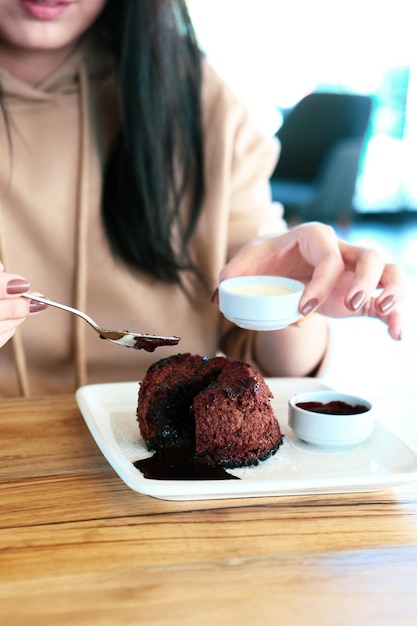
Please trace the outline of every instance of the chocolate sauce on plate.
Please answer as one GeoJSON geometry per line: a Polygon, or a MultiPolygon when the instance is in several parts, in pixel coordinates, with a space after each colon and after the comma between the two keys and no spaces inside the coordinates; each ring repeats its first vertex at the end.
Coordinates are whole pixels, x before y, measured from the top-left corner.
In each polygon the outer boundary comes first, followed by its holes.
{"type": "Polygon", "coordinates": [[[183,447],[167,447],[161,449],[154,453],[152,457],[136,461],[132,464],[142,472],[145,478],[160,480],[217,480],[240,479],[230,474],[219,465],[213,464],[207,464],[195,458],[193,448],[183,447]]]}

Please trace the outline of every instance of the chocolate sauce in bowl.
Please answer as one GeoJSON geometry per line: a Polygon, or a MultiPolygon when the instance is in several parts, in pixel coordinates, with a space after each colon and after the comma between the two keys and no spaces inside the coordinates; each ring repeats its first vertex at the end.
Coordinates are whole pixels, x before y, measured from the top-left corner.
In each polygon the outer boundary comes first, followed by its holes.
{"type": "Polygon", "coordinates": [[[353,405],[339,400],[336,400],[325,403],[315,401],[295,403],[297,407],[316,413],[338,415],[353,415],[367,412],[370,409],[366,406],[361,404],[353,405]]]}

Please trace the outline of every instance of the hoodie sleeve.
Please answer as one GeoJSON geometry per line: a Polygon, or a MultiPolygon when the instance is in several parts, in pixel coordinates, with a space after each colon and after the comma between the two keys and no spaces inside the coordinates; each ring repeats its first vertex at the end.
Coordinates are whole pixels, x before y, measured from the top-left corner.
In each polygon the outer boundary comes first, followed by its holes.
{"type": "MultiPolygon", "coordinates": [[[[271,202],[269,178],[275,166],[279,153],[279,144],[276,139],[264,135],[248,113],[245,107],[209,66],[205,65],[204,116],[206,155],[206,177],[210,207],[209,211],[210,215],[217,214],[215,236],[213,231],[212,241],[216,241],[218,266],[216,272],[248,242],[266,233],[280,233],[286,230],[287,226],[283,218],[283,208],[280,204],[271,202]]],[[[221,351],[231,357],[251,361],[253,333],[240,329],[221,317],[219,329],[219,344],[221,351]]]]}
{"type": "Polygon", "coordinates": [[[231,185],[229,229],[229,251],[228,258],[232,257],[246,242],[254,238],[270,232],[284,232],[287,227],[283,219],[283,208],[281,204],[272,202],[269,182],[269,178],[276,164],[279,152],[279,142],[274,138],[264,136],[244,109],[237,109],[241,116],[234,130],[231,166],[231,185]]]}

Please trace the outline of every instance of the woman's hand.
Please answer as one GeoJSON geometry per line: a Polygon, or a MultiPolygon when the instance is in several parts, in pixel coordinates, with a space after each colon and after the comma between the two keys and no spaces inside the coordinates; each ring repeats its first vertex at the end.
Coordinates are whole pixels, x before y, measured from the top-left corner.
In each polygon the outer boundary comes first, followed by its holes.
{"type": "Polygon", "coordinates": [[[5,273],[2,263],[0,261],[0,348],[14,335],[17,328],[26,318],[30,314],[35,313],[46,308],[46,305],[39,306],[39,303],[35,303],[25,298],[19,297],[20,294],[29,291],[29,283],[22,277],[16,274],[5,273]]]}
{"type": "Polygon", "coordinates": [[[324,224],[312,222],[300,225],[279,236],[267,236],[249,243],[225,266],[220,275],[220,280],[238,275],[261,274],[282,275],[302,281],[306,285],[300,303],[300,310],[303,315],[316,311],[330,317],[344,317],[354,315],[365,315],[380,319],[387,325],[390,335],[395,339],[401,339],[401,316],[396,306],[405,295],[405,277],[401,268],[395,264],[385,264],[379,252],[350,244],[338,238],[332,228],[324,224]]]}

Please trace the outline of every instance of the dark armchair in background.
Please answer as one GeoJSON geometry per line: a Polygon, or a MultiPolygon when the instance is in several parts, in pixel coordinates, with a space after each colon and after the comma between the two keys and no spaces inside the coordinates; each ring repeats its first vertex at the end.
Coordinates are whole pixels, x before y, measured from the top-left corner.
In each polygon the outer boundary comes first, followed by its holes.
{"type": "Polygon", "coordinates": [[[304,97],[290,112],[276,134],[281,144],[281,153],[278,163],[270,181],[273,200],[281,202],[284,206],[286,218],[290,220],[305,221],[316,219],[333,222],[347,221],[351,218],[353,210],[353,200],[364,138],[368,125],[372,107],[372,99],[365,95],[314,92],[304,97]]]}

